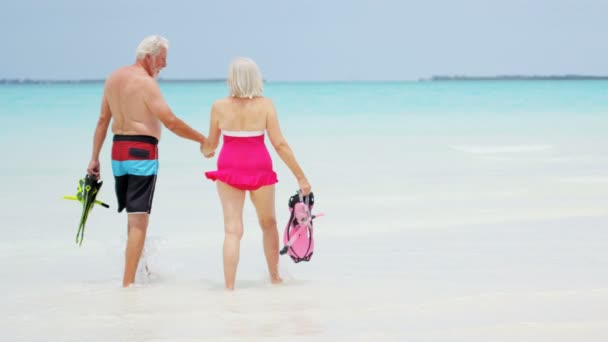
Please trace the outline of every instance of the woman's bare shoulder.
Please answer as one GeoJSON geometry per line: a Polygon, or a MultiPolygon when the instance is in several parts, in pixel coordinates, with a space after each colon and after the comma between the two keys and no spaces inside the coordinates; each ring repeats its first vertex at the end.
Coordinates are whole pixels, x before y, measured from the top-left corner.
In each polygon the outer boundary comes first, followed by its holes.
{"type": "Polygon", "coordinates": [[[218,114],[223,112],[228,111],[231,105],[231,99],[228,97],[224,98],[220,98],[214,101],[211,108],[212,112],[214,112],[218,114]]]}
{"type": "Polygon", "coordinates": [[[262,97],[264,96],[260,97],[259,98],[262,103],[272,105],[273,103],[272,99],[268,97],[262,97]]]}
{"type": "Polygon", "coordinates": [[[274,104],[271,98],[265,97],[260,97],[259,100],[260,106],[266,111],[272,110],[274,108],[274,104]]]}
{"type": "Polygon", "coordinates": [[[230,104],[231,102],[231,98],[229,97],[223,97],[225,98],[220,98],[214,101],[213,106],[216,107],[224,107],[230,104]]]}

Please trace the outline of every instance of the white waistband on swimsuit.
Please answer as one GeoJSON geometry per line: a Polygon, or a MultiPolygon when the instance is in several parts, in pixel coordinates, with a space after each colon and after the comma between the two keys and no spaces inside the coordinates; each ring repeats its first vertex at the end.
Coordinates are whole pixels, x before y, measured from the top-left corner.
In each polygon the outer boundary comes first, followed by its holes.
{"type": "Polygon", "coordinates": [[[222,130],[222,134],[226,136],[239,137],[252,137],[257,136],[264,135],[264,131],[232,131],[222,130]]]}

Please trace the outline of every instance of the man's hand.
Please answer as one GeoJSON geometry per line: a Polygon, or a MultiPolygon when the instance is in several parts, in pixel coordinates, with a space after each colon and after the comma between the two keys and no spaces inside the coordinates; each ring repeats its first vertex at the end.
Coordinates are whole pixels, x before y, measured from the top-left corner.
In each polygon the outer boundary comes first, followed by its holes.
{"type": "Polygon", "coordinates": [[[88,166],[87,170],[87,174],[90,175],[94,175],[97,179],[101,179],[100,174],[100,164],[98,160],[91,160],[88,166]]]}

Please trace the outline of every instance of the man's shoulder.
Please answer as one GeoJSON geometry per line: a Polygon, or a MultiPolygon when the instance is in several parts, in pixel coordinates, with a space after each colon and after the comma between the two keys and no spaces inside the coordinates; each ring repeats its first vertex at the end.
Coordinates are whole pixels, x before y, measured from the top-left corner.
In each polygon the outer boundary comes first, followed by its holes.
{"type": "Polygon", "coordinates": [[[132,68],[132,66],[125,66],[116,70],[109,75],[107,81],[115,81],[130,82],[137,83],[141,85],[145,85],[147,84],[154,85],[156,84],[155,80],[151,77],[144,75],[132,68]]]}
{"type": "Polygon", "coordinates": [[[107,79],[107,80],[111,80],[121,78],[129,74],[130,70],[130,67],[128,66],[123,66],[111,72],[107,79]]]}

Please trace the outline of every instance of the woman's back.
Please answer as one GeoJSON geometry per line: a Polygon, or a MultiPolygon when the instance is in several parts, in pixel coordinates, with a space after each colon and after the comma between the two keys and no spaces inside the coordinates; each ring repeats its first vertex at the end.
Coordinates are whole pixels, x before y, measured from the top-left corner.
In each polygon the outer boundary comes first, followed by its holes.
{"type": "Polygon", "coordinates": [[[240,190],[255,190],[262,186],[274,184],[278,181],[272,165],[272,161],[264,142],[264,133],[266,126],[269,100],[259,97],[251,99],[245,98],[228,97],[215,102],[212,111],[212,126],[218,127],[210,134],[210,139],[216,140],[220,130],[223,134],[224,142],[217,162],[218,170],[206,172],[206,177],[213,180],[219,180],[240,190]]]}
{"type": "Polygon", "coordinates": [[[223,131],[264,131],[267,127],[267,120],[268,114],[272,108],[272,104],[269,99],[262,97],[255,97],[251,99],[247,98],[227,97],[214,102],[214,110],[216,111],[219,128],[223,131]]]}

